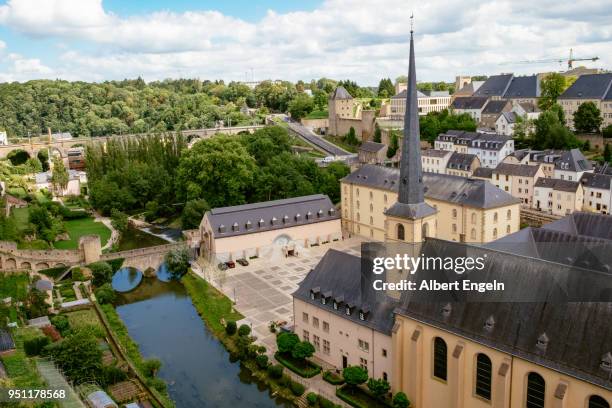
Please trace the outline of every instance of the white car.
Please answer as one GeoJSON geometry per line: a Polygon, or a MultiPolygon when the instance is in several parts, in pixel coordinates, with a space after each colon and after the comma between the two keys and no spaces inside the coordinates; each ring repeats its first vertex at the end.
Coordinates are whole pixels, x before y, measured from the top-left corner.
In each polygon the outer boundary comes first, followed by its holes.
{"type": "Polygon", "coordinates": [[[335,160],[334,156],[328,156],[323,159],[323,162],[328,163],[330,163],[334,161],[335,160]]]}

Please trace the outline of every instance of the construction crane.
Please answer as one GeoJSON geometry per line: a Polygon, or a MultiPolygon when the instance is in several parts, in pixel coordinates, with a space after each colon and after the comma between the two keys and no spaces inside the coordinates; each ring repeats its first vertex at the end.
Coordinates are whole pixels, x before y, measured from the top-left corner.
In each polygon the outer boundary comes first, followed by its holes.
{"type": "Polygon", "coordinates": [[[502,64],[531,64],[548,63],[555,62],[562,63],[567,61],[568,70],[571,70],[573,67],[573,63],[579,61],[596,61],[601,59],[597,56],[585,58],[574,58],[573,53],[573,49],[570,48],[569,54],[569,58],[559,58],[536,60],[527,60],[515,62],[508,62],[502,64]]]}

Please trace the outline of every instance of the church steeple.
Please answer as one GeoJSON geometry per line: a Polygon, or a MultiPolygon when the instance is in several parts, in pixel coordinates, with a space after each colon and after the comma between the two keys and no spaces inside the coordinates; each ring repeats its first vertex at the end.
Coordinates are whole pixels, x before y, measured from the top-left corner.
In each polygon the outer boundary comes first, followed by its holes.
{"type": "Polygon", "coordinates": [[[420,149],[420,135],[419,124],[414,46],[413,31],[411,25],[409,64],[405,114],[401,156],[400,163],[400,179],[397,203],[387,210],[387,214],[392,216],[415,219],[431,215],[437,211],[424,202],[424,190],[420,149]]]}
{"type": "Polygon", "coordinates": [[[405,114],[402,147],[402,151],[400,165],[400,179],[399,202],[407,204],[416,204],[424,201],[424,190],[422,180],[422,166],[420,154],[420,136],[417,93],[414,48],[413,31],[411,28],[410,39],[410,49],[409,64],[405,114]]]}

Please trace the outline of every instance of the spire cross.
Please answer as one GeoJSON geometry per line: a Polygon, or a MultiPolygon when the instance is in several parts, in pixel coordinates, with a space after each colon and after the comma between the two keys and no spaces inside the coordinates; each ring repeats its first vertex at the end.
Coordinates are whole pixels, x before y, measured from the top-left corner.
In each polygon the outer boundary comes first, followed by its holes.
{"type": "Polygon", "coordinates": [[[412,13],[410,17],[410,32],[413,33],[414,18],[414,14],[412,13]]]}

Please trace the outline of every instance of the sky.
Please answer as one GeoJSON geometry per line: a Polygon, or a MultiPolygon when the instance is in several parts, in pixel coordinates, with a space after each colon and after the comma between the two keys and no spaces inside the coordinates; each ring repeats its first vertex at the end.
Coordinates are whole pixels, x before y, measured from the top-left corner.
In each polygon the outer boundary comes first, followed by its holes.
{"type": "Polygon", "coordinates": [[[571,47],[576,57],[599,56],[600,60],[580,63],[590,67],[612,69],[612,2],[605,0],[308,0],[301,1],[253,0],[196,1],[190,0],[0,0],[0,82],[23,81],[40,78],[95,81],[142,77],[147,81],[181,77],[231,81],[275,79],[308,81],[322,77],[356,80],[360,85],[376,85],[382,77],[396,78],[407,73],[410,16],[413,12],[418,81],[453,81],[456,75],[489,75],[505,72],[524,74],[564,70],[565,63],[553,62],[534,64],[523,61],[566,58],[571,47]]]}

